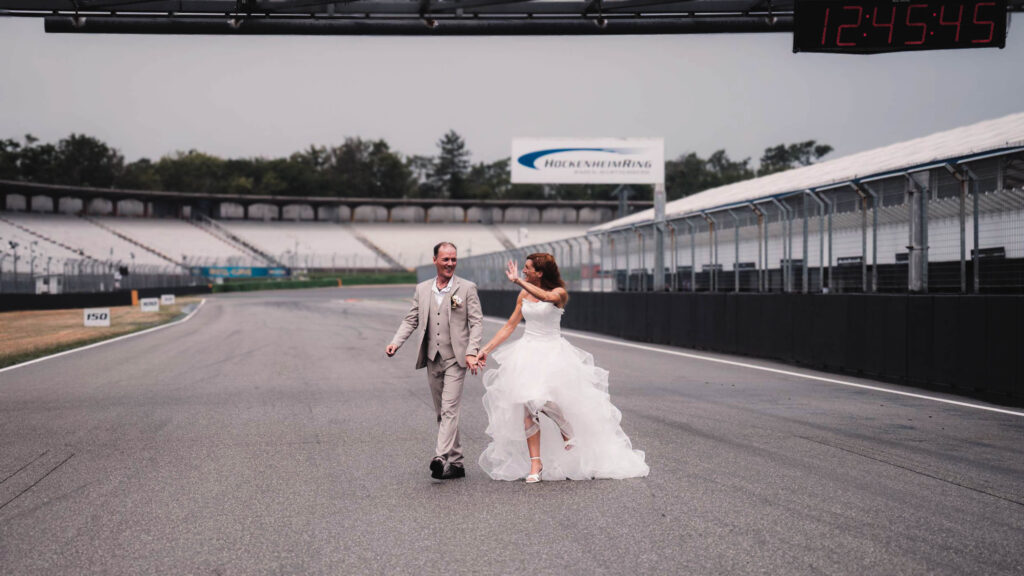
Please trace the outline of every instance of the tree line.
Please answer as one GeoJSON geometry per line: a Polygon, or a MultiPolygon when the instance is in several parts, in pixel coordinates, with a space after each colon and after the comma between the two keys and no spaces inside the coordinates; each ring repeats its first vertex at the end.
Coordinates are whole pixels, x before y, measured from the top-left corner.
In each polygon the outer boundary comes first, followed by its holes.
{"type": "MultiPolygon", "coordinates": [[[[312,146],[282,158],[221,158],[196,150],[178,151],[153,161],[145,157],[127,164],[120,151],[89,135],[73,134],[52,144],[27,134],[22,140],[0,139],[0,179],[108,188],[224,194],[391,198],[522,199],[609,199],[616,186],[602,185],[530,185],[510,183],[509,159],[473,164],[464,138],[450,130],[437,141],[437,156],[404,155],[392,150],[386,141],[349,137],[340,146],[312,146]]],[[[749,158],[733,161],[723,149],[703,158],[691,151],[665,163],[666,194],[669,201],[707,189],[816,162],[832,150],[831,146],[810,141],[766,147],[756,170],[749,158]]],[[[635,199],[651,199],[651,186],[633,186],[635,199]]]]}

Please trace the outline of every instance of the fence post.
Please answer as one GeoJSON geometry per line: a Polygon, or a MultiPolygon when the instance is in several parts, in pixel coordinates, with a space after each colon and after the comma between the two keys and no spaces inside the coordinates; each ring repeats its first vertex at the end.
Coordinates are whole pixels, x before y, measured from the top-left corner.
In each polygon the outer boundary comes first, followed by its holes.
{"type": "Polygon", "coordinates": [[[787,294],[790,290],[791,268],[792,262],[791,256],[787,255],[787,244],[786,239],[787,233],[788,209],[777,198],[773,197],[769,199],[779,208],[780,216],[781,231],[783,236],[781,240],[782,244],[783,259],[780,267],[780,271],[782,275],[782,291],[787,294]]]}
{"type": "Polygon", "coordinates": [[[677,227],[671,222],[666,222],[666,225],[670,231],[671,237],[672,256],[671,275],[672,280],[671,289],[674,292],[678,291],[679,286],[678,277],[677,227]]]}
{"type": "Polygon", "coordinates": [[[912,173],[904,172],[907,184],[907,192],[910,197],[909,210],[908,279],[908,291],[926,294],[928,288],[927,265],[928,267],[927,204],[928,187],[921,185],[912,173]]]}
{"type": "MultiPolygon", "coordinates": [[[[824,234],[825,202],[813,191],[809,189],[804,192],[817,203],[819,211],[819,289],[822,294],[826,293],[825,285],[824,262],[825,255],[824,234]]],[[[807,256],[807,243],[806,239],[807,221],[807,216],[805,210],[805,235],[804,258],[805,262],[804,267],[805,272],[804,277],[804,292],[807,293],[809,281],[807,271],[809,263],[807,256]]],[[[829,278],[829,285],[831,282],[831,254],[829,254],[829,265],[830,269],[829,278]]],[[[830,240],[830,250],[831,248],[831,238],[830,240]]]]}
{"type": "Polygon", "coordinates": [[[763,258],[762,252],[764,237],[764,216],[762,211],[752,202],[748,202],[748,205],[757,217],[757,224],[758,228],[757,237],[757,242],[758,250],[756,276],[757,280],[757,290],[759,293],[764,291],[763,262],[763,258]]]}
{"type": "Polygon", "coordinates": [[[740,290],[739,269],[739,219],[732,210],[727,211],[733,219],[734,227],[734,292],[738,294],[740,290]]]}
{"type": "Polygon", "coordinates": [[[689,228],[690,232],[691,260],[691,292],[696,292],[696,285],[695,278],[696,274],[695,267],[695,228],[689,218],[684,219],[689,228]]]}

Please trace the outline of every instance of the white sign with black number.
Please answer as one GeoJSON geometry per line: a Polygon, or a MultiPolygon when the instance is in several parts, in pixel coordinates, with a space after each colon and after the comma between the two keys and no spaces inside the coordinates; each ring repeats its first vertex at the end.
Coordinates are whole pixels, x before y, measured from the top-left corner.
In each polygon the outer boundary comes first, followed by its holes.
{"type": "Polygon", "coordinates": [[[90,308],[88,309],[84,309],[84,326],[89,327],[110,327],[110,308],[90,308]]]}
{"type": "Polygon", "coordinates": [[[141,311],[146,312],[159,312],[160,308],[160,300],[157,298],[146,298],[140,300],[141,311]]]}
{"type": "Polygon", "coordinates": [[[160,299],[161,305],[171,305],[175,304],[175,294],[163,294],[160,299]]]}

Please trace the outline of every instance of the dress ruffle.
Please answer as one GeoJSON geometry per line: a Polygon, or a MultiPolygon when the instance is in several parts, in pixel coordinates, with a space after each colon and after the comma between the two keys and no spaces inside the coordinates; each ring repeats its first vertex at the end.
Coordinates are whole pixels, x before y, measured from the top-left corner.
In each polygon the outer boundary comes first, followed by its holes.
{"type": "Polygon", "coordinates": [[[557,312],[555,319],[549,310],[531,310],[524,306],[527,323],[554,324],[554,330],[542,330],[538,333],[527,332],[523,337],[494,351],[489,358],[501,365],[484,373],[483,380],[486,392],[482,401],[489,420],[486,432],[493,440],[478,459],[481,467],[492,479],[513,480],[524,478],[530,471],[525,429],[526,406],[532,413],[547,402],[557,403],[571,427],[577,447],[566,452],[559,428],[547,417],[540,416],[541,436],[542,480],[608,478],[627,478],[647,475],[649,471],[643,451],[633,449],[630,440],[620,427],[621,413],[609,400],[609,372],[595,365],[592,355],[572,345],[556,332],[561,310],[545,303],[527,303],[545,305],[557,312]]]}

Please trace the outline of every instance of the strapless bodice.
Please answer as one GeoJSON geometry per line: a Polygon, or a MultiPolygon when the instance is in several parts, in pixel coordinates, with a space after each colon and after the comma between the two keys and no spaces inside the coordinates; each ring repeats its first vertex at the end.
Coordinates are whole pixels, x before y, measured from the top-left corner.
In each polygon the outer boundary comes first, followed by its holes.
{"type": "Polygon", "coordinates": [[[522,303],[522,313],[526,321],[525,336],[536,337],[560,337],[560,321],[564,310],[549,302],[532,302],[524,299],[522,303]]]}

